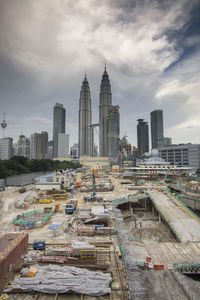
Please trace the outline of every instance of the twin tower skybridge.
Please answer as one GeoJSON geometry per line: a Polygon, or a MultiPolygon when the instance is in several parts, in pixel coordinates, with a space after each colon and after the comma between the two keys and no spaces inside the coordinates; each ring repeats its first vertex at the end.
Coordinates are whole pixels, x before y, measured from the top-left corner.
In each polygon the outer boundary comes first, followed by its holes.
{"type": "MultiPolygon", "coordinates": [[[[93,124],[88,124],[88,127],[94,129],[95,128],[96,130],[96,127],[99,127],[99,123],[95,123],[93,124]]],[[[97,130],[96,132],[98,133],[97,130]]]]}

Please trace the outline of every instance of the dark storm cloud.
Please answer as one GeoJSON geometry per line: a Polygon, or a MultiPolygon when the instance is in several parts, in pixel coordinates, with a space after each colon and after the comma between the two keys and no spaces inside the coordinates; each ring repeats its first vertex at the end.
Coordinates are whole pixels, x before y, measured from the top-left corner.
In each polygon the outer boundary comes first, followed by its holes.
{"type": "Polygon", "coordinates": [[[171,31],[166,32],[167,37],[169,41],[174,41],[176,45],[175,48],[180,49],[181,53],[177,60],[170,65],[165,71],[169,70],[180,63],[181,61],[186,59],[191,56],[199,52],[200,48],[200,17],[199,19],[200,13],[200,3],[196,2],[194,6],[190,8],[191,12],[190,13],[190,17],[187,21],[182,27],[177,30],[175,29],[171,31]]]}
{"type": "Polygon", "coordinates": [[[25,135],[29,135],[35,131],[47,130],[52,136],[52,117],[53,105],[57,102],[63,103],[67,112],[67,130],[70,134],[70,144],[77,141],[78,105],[81,84],[86,71],[90,85],[92,99],[93,121],[98,123],[98,108],[100,83],[105,60],[112,85],[113,103],[120,105],[121,123],[121,134],[127,132],[130,142],[136,143],[136,121],[139,117],[149,119],[149,112],[156,108],[164,108],[165,128],[166,135],[171,136],[178,142],[190,141],[197,142],[197,132],[200,128],[200,124],[198,120],[198,109],[193,108],[199,98],[199,70],[197,63],[199,56],[199,42],[197,38],[199,34],[197,12],[199,8],[198,1],[171,1],[141,0],[134,1],[126,0],[122,1],[118,0],[41,0],[0,0],[0,92],[1,110],[6,111],[9,127],[6,133],[16,138],[23,130],[25,135]],[[189,136],[182,134],[184,128],[192,127],[189,136]]]}
{"type": "Polygon", "coordinates": [[[10,58],[3,53],[2,55],[0,52],[0,64],[1,68],[0,73],[0,90],[4,92],[12,93],[13,92],[20,91],[20,89],[22,93],[30,92],[31,88],[33,91],[34,87],[38,84],[36,77],[28,70],[24,68],[24,66],[11,60],[10,59],[10,58]]]}

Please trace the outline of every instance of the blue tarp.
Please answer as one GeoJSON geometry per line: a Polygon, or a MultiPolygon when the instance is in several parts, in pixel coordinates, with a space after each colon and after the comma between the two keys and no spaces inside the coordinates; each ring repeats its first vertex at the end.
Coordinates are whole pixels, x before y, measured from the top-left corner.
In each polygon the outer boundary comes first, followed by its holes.
{"type": "Polygon", "coordinates": [[[40,177],[44,178],[48,178],[53,176],[54,174],[53,172],[52,174],[47,174],[40,177]]]}
{"type": "Polygon", "coordinates": [[[62,225],[58,224],[53,224],[49,226],[48,229],[53,230],[59,229],[58,228],[62,225]]]}

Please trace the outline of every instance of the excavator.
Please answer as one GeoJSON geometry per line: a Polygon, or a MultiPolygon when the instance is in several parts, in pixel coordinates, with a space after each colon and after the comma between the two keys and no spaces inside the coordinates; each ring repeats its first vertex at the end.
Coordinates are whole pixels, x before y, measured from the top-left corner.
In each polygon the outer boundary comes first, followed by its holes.
{"type": "Polygon", "coordinates": [[[93,173],[93,191],[90,197],[84,197],[84,201],[87,201],[92,202],[97,201],[99,202],[103,200],[103,198],[101,197],[97,197],[96,191],[96,187],[95,176],[93,173]]]}

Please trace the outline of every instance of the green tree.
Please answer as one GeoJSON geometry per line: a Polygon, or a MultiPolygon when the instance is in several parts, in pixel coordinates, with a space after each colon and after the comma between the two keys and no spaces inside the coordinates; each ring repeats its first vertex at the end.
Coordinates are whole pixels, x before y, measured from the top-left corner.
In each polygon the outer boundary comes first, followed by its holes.
{"type": "Polygon", "coordinates": [[[23,173],[38,172],[45,172],[64,169],[75,169],[81,167],[80,163],[78,162],[65,161],[53,160],[46,159],[38,160],[34,159],[28,160],[27,158],[19,156],[15,156],[9,160],[0,160],[0,178],[5,178],[14,175],[23,173]]]}

